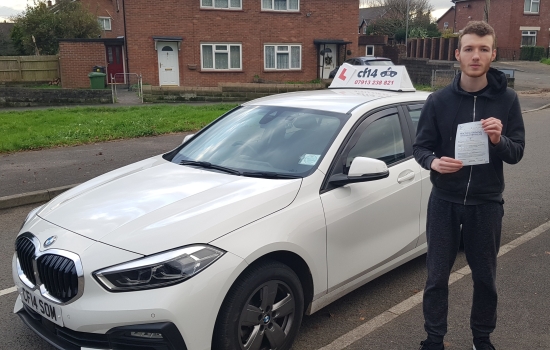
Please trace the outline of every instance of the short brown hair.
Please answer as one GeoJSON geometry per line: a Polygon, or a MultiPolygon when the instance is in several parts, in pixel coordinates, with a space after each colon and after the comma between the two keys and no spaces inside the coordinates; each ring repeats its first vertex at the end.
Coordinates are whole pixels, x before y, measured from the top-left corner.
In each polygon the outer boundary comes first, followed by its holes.
{"type": "Polygon", "coordinates": [[[470,21],[466,26],[461,32],[459,36],[458,47],[459,52],[461,48],[461,40],[464,34],[474,34],[480,37],[483,37],[488,35],[492,36],[493,40],[493,49],[496,49],[496,37],[494,29],[486,22],[482,21],[470,21]]]}

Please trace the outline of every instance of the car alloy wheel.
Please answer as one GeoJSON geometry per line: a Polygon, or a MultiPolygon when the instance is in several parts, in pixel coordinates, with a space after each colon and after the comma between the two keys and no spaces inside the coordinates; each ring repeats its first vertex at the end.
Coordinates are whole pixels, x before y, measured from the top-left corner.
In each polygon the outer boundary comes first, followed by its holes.
{"type": "Polygon", "coordinates": [[[270,350],[280,350],[289,349],[298,331],[302,319],[304,307],[302,286],[296,274],[287,266],[278,262],[271,261],[256,265],[245,271],[235,283],[227,295],[218,317],[214,334],[213,349],[270,350]]]}

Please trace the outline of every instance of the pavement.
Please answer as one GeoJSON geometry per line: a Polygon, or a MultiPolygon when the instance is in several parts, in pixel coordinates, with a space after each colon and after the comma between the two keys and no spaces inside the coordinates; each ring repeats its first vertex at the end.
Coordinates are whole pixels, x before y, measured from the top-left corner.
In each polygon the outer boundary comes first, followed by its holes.
{"type": "MultiPolygon", "coordinates": [[[[0,210],[16,206],[43,202],[76,185],[99,175],[145,158],[167,152],[181,144],[186,132],[166,135],[33,151],[20,152],[0,155],[0,210]]],[[[550,224],[542,225],[532,239],[513,245],[512,249],[503,247],[507,253],[499,258],[499,279],[505,282],[500,284],[499,325],[495,334],[497,348],[510,350],[537,349],[550,349],[550,318],[546,306],[550,288],[550,224]],[[531,339],[529,345],[525,345],[525,339],[531,339]]],[[[345,349],[416,349],[413,344],[419,343],[418,335],[423,334],[422,323],[421,296],[417,295],[407,302],[409,306],[388,316],[383,314],[378,318],[371,320],[371,329],[361,329],[352,334],[346,334],[347,338],[336,347],[326,346],[323,350],[344,349],[340,344],[347,344],[345,349]]],[[[449,332],[446,349],[471,349],[469,335],[469,306],[471,302],[472,283],[466,267],[461,278],[451,285],[449,323],[449,332]]],[[[516,76],[516,83],[523,88],[517,92],[524,113],[534,113],[550,107],[550,66],[541,68],[539,72],[528,72],[520,64],[516,76]],[[539,80],[534,81],[533,76],[545,78],[542,85],[539,80]],[[522,81],[522,69],[525,73],[522,81]]]]}

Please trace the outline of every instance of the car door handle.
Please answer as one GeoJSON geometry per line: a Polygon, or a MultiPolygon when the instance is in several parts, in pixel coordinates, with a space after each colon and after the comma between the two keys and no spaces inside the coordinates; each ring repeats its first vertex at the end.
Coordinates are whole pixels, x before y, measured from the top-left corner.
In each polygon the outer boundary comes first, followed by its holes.
{"type": "Polygon", "coordinates": [[[411,170],[406,170],[402,172],[398,175],[397,182],[401,184],[402,183],[412,180],[415,178],[415,173],[411,170]]]}

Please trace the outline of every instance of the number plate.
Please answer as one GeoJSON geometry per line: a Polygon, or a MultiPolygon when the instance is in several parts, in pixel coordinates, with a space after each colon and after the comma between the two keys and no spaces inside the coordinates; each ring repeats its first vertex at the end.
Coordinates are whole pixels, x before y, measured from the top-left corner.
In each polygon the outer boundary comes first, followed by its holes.
{"type": "Polygon", "coordinates": [[[62,313],[61,307],[58,306],[29,290],[23,287],[19,289],[19,291],[23,303],[24,303],[39,314],[50,321],[60,326],[63,326],[62,313]]]}

